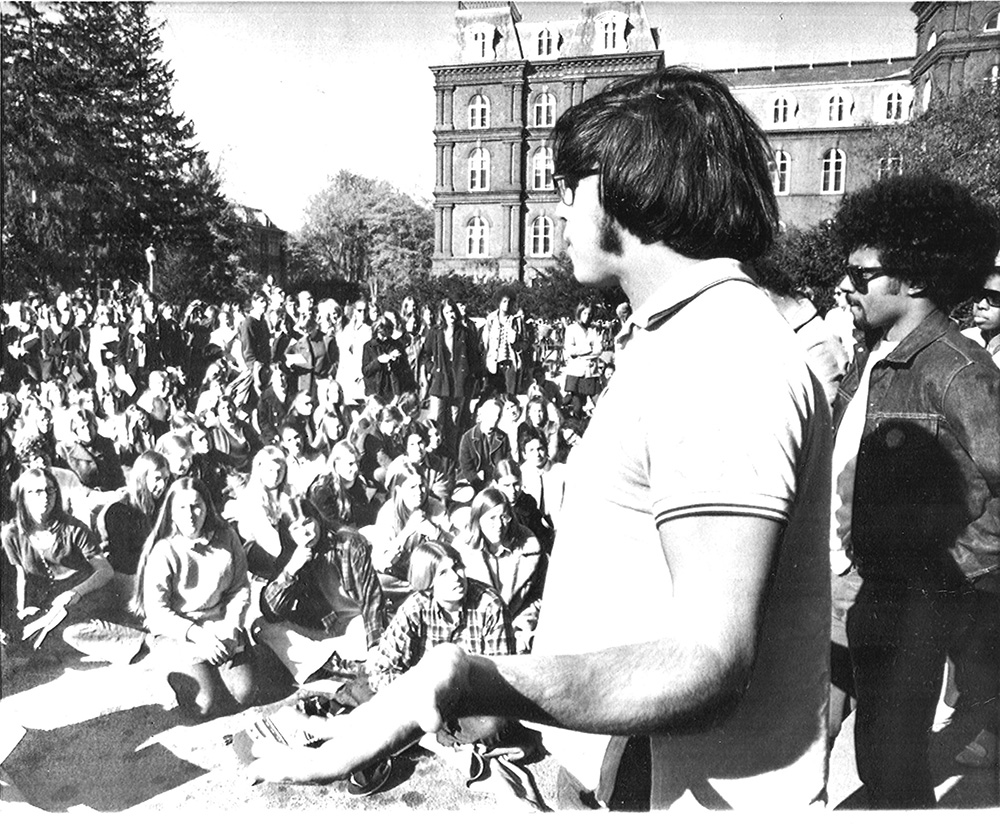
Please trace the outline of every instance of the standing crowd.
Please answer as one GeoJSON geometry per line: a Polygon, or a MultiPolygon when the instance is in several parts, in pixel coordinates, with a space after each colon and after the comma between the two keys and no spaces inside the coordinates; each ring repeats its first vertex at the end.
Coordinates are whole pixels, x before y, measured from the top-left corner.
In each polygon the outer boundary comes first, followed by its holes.
{"type": "Polygon", "coordinates": [[[243,308],[191,304],[180,314],[141,288],[91,301],[78,294],[4,305],[2,630],[5,671],[72,648],[127,662],[148,652],[159,660],[182,708],[202,718],[254,703],[277,674],[297,685],[330,675],[351,685],[360,708],[347,719],[322,719],[321,748],[282,748],[254,764],[261,779],[321,780],[341,776],[372,790],[387,759],[423,731],[446,745],[524,743],[518,718],[547,725],[545,741],[565,769],[560,792],[569,807],[664,807],[690,800],[709,808],[823,804],[829,748],[845,713],[855,712],[855,759],[872,808],[933,807],[928,739],[942,702],[981,719],[982,730],[956,757],[966,766],[996,766],[1000,649],[1000,221],[958,184],[930,175],[887,177],[845,198],[834,221],[848,265],[837,308],[824,318],[788,274],[744,266],[766,253],[778,221],[762,134],[721,83],[696,71],[672,68],[610,88],[564,113],[555,128],[556,181],[569,253],[581,283],[619,282],[630,301],[616,313],[613,342],[584,303],[557,333],[530,326],[507,291],[479,324],[452,301],[377,311],[363,297],[346,307],[268,285],[243,308]],[[974,326],[962,333],[948,313],[971,300],[974,326]]]}

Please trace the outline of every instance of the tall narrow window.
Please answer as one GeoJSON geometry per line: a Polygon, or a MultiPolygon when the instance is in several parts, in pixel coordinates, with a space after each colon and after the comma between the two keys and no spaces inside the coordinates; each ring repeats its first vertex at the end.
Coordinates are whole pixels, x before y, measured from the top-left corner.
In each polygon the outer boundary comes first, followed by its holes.
{"type": "Polygon", "coordinates": [[[531,224],[530,239],[531,256],[542,257],[552,255],[553,221],[544,215],[535,219],[531,224]]]}
{"type": "Polygon", "coordinates": [[[602,29],[603,43],[603,49],[606,51],[612,51],[617,48],[618,38],[618,24],[616,20],[608,20],[603,23],[602,29]]]}
{"type": "Polygon", "coordinates": [[[471,154],[469,158],[469,189],[475,191],[489,190],[489,180],[490,158],[489,152],[482,148],[477,148],[471,154]]]}
{"type": "Polygon", "coordinates": [[[554,161],[552,148],[542,147],[534,152],[532,163],[532,188],[537,190],[542,189],[551,189],[553,185],[554,161]]]}
{"type": "Polygon", "coordinates": [[[485,31],[480,30],[473,33],[473,52],[476,57],[481,59],[485,59],[487,55],[487,35],[485,31]]]}
{"type": "Polygon", "coordinates": [[[477,94],[471,100],[469,106],[469,129],[481,129],[489,127],[490,113],[490,107],[489,100],[485,95],[477,94]]]}
{"type": "Polygon", "coordinates": [[[476,215],[468,221],[467,228],[467,243],[466,248],[468,257],[486,257],[488,253],[489,229],[488,225],[484,219],[476,215]]]}
{"type": "Polygon", "coordinates": [[[788,122],[790,113],[790,107],[788,99],[784,97],[779,97],[774,101],[772,117],[772,123],[777,124],[783,124],[788,122]]]}
{"type": "Polygon", "coordinates": [[[546,28],[541,30],[538,35],[537,48],[537,55],[541,57],[551,56],[553,48],[553,38],[550,30],[546,28]]]}
{"type": "Polygon", "coordinates": [[[542,93],[536,98],[534,106],[534,126],[545,127],[552,126],[554,122],[555,103],[555,99],[553,95],[549,93],[542,93]]]}
{"type": "Polygon", "coordinates": [[[787,195],[790,191],[790,168],[791,162],[790,155],[786,152],[782,150],[777,150],[774,155],[774,163],[772,171],[772,178],[775,194],[780,195],[787,195]]]}
{"type": "Polygon", "coordinates": [[[844,190],[846,159],[845,153],[838,149],[830,149],[823,156],[823,164],[821,190],[821,194],[842,194],[844,190]]]}
{"type": "Polygon", "coordinates": [[[902,119],[903,115],[903,97],[900,92],[896,91],[888,93],[886,100],[886,121],[898,121],[902,119]]]}
{"type": "Polygon", "coordinates": [[[828,102],[828,120],[831,122],[842,122],[845,118],[845,102],[844,97],[838,94],[831,97],[828,102]]]}

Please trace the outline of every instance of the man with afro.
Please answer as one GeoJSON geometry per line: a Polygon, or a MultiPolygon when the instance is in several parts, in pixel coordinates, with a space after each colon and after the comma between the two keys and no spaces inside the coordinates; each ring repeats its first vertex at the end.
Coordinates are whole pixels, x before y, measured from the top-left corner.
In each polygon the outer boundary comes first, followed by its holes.
{"type": "Polygon", "coordinates": [[[928,808],[936,805],[928,754],[929,736],[949,648],[980,588],[998,590],[1000,574],[1000,372],[986,351],[963,336],[947,312],[976,293],[993,265],[1000,241],[996,214],[955,182],[927,174],[885,178],[844,199],[835,222],[849,266],[841,287],[864,341],[841,386],[835,406],[834,488],[832,546],[846,552],[861,588],[847,614],[847,639],[857,701],[855,743],[858,772],[874,808],[928,808]]]}

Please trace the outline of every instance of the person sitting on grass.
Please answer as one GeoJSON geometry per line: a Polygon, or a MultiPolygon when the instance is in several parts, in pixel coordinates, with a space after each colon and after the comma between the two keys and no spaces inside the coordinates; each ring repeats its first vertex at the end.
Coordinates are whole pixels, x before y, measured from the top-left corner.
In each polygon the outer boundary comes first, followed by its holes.
{"type": "Polygon", "coordinates": [[[131,607],[153,636],[154,653],[161,661],[182,710],[203,718],[250,706],[256,692],[252,658],[244,626],[250,598],[246,553],[234,530],[217,515],[206,486],[194,478],[181,478],[173,483],[166,494],[157,522],[145,545],[137,570],[137,584],[131,607]]]}

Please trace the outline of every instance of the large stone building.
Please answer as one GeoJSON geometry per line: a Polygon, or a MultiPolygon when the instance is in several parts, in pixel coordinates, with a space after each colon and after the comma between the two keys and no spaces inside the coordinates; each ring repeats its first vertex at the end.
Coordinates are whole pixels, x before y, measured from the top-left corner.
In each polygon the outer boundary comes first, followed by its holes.
{"type": "MultiPolygon", "coordinates": [[[[831,215],[845,192],[858,188],[879,172],[857,159],[852,147],[857,138],[869,132],[873,124],[900,123],[912,117],[914,91],[909,81],[913,57],[817,64],[775,66],[713,71],[724,80],[766,131],[774,153],[773,182],[785,224],[807,227],[831,215]]],[[[885,158],[884,167],[898,166],[899,158],[885,158]]]]}
{"type": "Polygon", "coordinates": [[[456,17],[456,63],[433,68],[437,103],[436,118],[435,249],[432,272],[442,274],[452,270],[474,276],[531,281],[561,247],[559,223],[555,218],[556,197],[553,185],[552,127],[561,112],[618,79],[650,72],[663,64],[657,33],[649,25],[641,2],[584,2],[576,20],[524,22],[514,2],[459,2],[456,17]]]}
{"type": "Polygon", "coordinates": [[[765,128],[775,153],[774,184],[786,225],[809,226],[833,214],[843,194],[863,186],[877,175],[900,170],[904,160],[897,155],[866,162],[856,153],[857,141],[876,125],[904,122],[926,110],[938,95],[952,96],[971,85],[987,81],[997,85],[1000,60],[1000,2],[946,3],[916,3],[911,7],[916,19],[916,55],[834,63],[774,66],[716,71],[765,128]]]}
{"type": "MultiPolygon", "coordinates": [[[[650,25],[642,2],[584,2],[570,21],[523,21],[514,2],[459,2],[456,17],[456,62],[433,68],[437,101],[436,127],[435,244],[433,272],[531,281],[562,248],[561,227],[554,215],[556,198],[552,184],[551,128],[561,111],[603,89],[610,81],[650,71],[664,65],[657,29],[650,25]]],[[[856,152],[857,141],[876,125],[904,122],[932,105],[936,95],[953,95],[966,86],[984,81],[997,85],[1000,62],[1000,1],[963,3],[915,3],[916,56],[882,56],[842,62],[715,70],[766,130],[775,153],[774,182],[785,225],[809,226],[833,214],[842,196],[882,173],[899,171],[903,159],[891,156],[865,164],[856,152]]]]}

